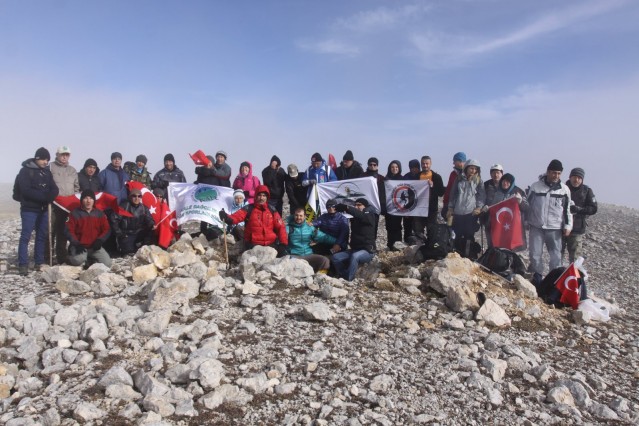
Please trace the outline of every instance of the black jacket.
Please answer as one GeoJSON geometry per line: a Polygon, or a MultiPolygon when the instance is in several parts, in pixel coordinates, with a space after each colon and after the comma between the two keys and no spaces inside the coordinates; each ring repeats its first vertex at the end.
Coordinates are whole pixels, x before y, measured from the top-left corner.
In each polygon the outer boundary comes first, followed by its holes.
{"type": "Polygon", "coordinates": [[[570,209],[573,214],[573,227],[571,233],[578,234],[585,234],[587,225],[586,216],[593,215],[597,212],[598,206],[595,196],[591,188],[587,185],[583,184],[576,188],[571,185],[569,179],[566,183],[571,193],[571,200],[574,204],[570,209]]]}
{"type": "Polygon", "coordinates": [[[270,199],[280,200],[283,198],[285,191],[285,182],[288,175],[284,170],[284,169],[278,166],[278,168],[274,169],[268,166],[262,170],[263,184],[269,188],[270,194],[270,199]]]}
{"type": "Polygon", "coordinates": [[[343,162],[339,164],[341,165],[335,170],[335,174],[338,180],[342,180],[358,178],[362,177],[364,173],[364,170],[360,163],[355,160],[350,168],[344,167],[343,162]]]}
{"type": "Polygon", "coordinates": [[[133,235],[139,232],[145,232],[151,230],[154,225],[153,219],[147,207],[140,202],[137,206],[127,200],[120,204],[120,208],[132,214],[134,217],[129,217],[117,214],[113,216],[113,231],[118,238],[126,235],[133,235]]]}
{"type": "Polygon", "coordinates": [[[98,175],[100,171],[96,166],[96,170],[93,176],[88,176],[83,168],[79,173],[78,171],[78,179],[81,192],[85,190],[91,190],[95,193],[102,192],[102,186],[98,175]]]}
{"type": "Polygon", "coordinates": [[[18,186],[21,196],[21,210],[28,211],[42,212],[46,210],[48,205],[58,196],[59,190],[53,179],[53,176],[48,168],[39,168],[34,159],[30,159],[22,162],[22,167],[16,179],[16,185],[18,186]]]}
{"type": "Polygon", "coordinates": [[[307,201],[307,187],[302,186],[302,174],[298,174],[298,177],[293,178],[288,175],[286,176],[285,185],[286,193],[288,197],[291,211],[291,215],[296,208],[305,208],[307,201]]]}
{"type": "Polygon", "coordinates": [[[356,207],[347,205],[346,212],[353,216],[351,220],[351,230],[350,247],[353,251],[364,250],[368,251],[370,253],[374,253],[376,249],[376,229],[377,216],[374,211],[374,208],[370,206],[361,211],[356,207]]]}

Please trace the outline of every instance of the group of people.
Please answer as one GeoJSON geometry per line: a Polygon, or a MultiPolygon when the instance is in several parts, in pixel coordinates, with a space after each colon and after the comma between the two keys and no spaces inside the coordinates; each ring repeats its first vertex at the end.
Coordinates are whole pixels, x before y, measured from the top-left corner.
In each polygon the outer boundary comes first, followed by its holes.
{"type": "MultiPolygon", "coordinates": [[[[433,170],[431,157],[426,156],[408,161],[409,171],[403,175],[401,162],[395,159],[388,164],[386,176],[379,173],[379,160],[375,157],[369,157],[366,168],[355,159],[352,151],[346,151],[339,166],[332,168],[319,153],[312,154],[310,165],[303,171],[291,163],[284,171],[279,157],[275,155],[261,173],[262,181],[253,174],[253,165],[248,161],[241,162],[237,177],[233,179],[226,152],[220,150],[205,163],[195,167],[196,183],[234,188],[233,205],[229,212],[220,211],[220,219],[228,225],[228,231],[243,240],[246,248],[256,245],[271,245],[286,254],[306,259],[316,271],[327,271],[331,266],[338,276],[352,281],[359,265],[370,261],[375,254],[379,215],[385,216],[388,250],[395,250],[397,241],[412,244],[425,240],[427,228],[438,223],[440,213],[456,233],[456,248],[467,256],[481,224],[485,225],[488,245],[492,245],[487,211],[490,206],[512,197],[516,198],[529,231],[530,271],[539,275],[543,274],[542,252],[545,244],[550,256],[550,270],[560,265],[563,251],[567,249],[570,262],[581,254],[581,240],[586,228],[586,216],[597,213],[597,204],[592,189],[583,183],[585,172],[582,168],[573,168],[566,184],[561,181],[563,166],[559,160],[552,160],[544,174],[525,191],[515,185],[515,177],[497,163],[490,168],[490,179],[484,182],[481,177],[481,164],[460,151],[453,156],[453,167],[445,186],[442,176],[433,170]],[[325,212],[310,223],[306,221],[305,208],[313,184],[368,176],[375,178],[378,188],[381,211],[377,211],[366,198],[358,198],[352,206],[328,200],[325,212]],[[423,217],[396,216],[386,211],[385,182],[389,180],[427,180],[430,189],[428,215],[423,217]],[[287,195],[291,215],[283,220],[284,195],[287,195]],[[439,210],[439,200],[443,196],[443,208],[439,210]]],[[[165,198],[165,191],[170,182],[186,182],[185,175],[176,165],[174,156],[169,153],[164,156],[164,168],[151,176],[146,167],[148,157],[139,154],[134,162],[122,163],[122,154],[114,152],[108,165],[100,171],[95,160],[88,158],[79,173],[69,163],[71,152],[68,146],[60,146],[52,163],[47,149],[39,148],[33,157],[24,162],[16,180],[17,198],[21,205],[22,228],[18,253],[18,267],[21,274],[28,274],[28,244],[34,229],[36,233],[34,255],[35,267],[54,261],[45,257],[54,247],[57,263],[83,264],[87,262],[111,263],[106,246],[113,241],[119,254],[134,253],[140,245],[152,243],[154,222],[148,210],[141,202],[140,189],[128,189],[127,181],[141,182],[160,199],[165,198]],[[59,195],[71,195],[81,192],[79,208],[69,213],[54,205],[51,218],[53,248],[48,249],[48,206],[59,195]],[[105,192],[117,198],[120,208],[103,212],[95,208],[96,195],[105,192]]],[[[202,222],[201,231],[210,239],[222,234],[221,228],[202,222]]]]}

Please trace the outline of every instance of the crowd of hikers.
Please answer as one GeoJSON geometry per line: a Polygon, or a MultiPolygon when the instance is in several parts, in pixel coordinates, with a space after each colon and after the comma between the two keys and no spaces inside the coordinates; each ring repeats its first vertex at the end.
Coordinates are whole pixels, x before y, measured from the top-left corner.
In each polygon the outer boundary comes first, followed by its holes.
{"type": "MultiPolygon", "coordinates": [[[[352,150],[346,151],[339,165],[330,163],[319,152],[312,155],[308,166],[303,169],[290,163],[285,170],[278,155],[273,155],[268,165],[257,176],[250,161],[241,161],[238,175],[234,177],[225,152],[219,149],[214,156],[207,156],[195,169],[196,183],[233,188],[233,204],[229,211],[221,210],[218,218],[228,226],[201,223],[200,230],[209,240],[229,232],[244,243],[244,250],[259,245],[275,247],[280,255],[288,255],[305,259],[318,272],[353,280],[359,265],[370,262],[377,250],[376,243],[380,216],[384,216],[388,250],[398,250],[403,244],[425,244],[442,227],[452,230],[454,248],[463,256],[476,259],[482,250],[484,233],[489,248],[493,246],[488,208],[506,200],[516,200],[521,221],[521,250],[528,248],[530,263],[528,271],[534,281],[540,282],[544,269],[542,257],[544,245],[549,255],[549,270],[559,267],[566,252],[571,263],[581,255],[587,216],[597,213],[597,203],[591,188],[584,184],[585,172],[583,168],[573,167],[566,182],[562,181],[563,165],[558,159],[551,160],[544,173],[524,190],[517,186],[515,176],[496,163],[489,168],[489,179],[483,181],[479,162],[462,152],[454,153],[453,168],[446,180],[432,169],[432,159],[428,156],[408,161],[408,171],[404,173],[401,162],[395,159],[389,163],[385,174],[379,173],[379,160],[372,156],[365,165],[355,160],[352,150]],[[363,177],[374,177],[378,187],[380,211],[373,207],[374,203],[362,196],[349,202],[332,199],[326,202],[324,212],[308,222],[305,209],[312,187],[316,184],[363,177]],[[385,181],[426,180],[429,187],[429,207],[427,217],[391,215],[386,208],[385,181]],[[282,218],[285,194],[290,208],[290,216],[282,218]],[[474,240],[481,227],[482,246],[474,240]]],[[[48,150],[43,147],[23,163],[14,185],[14,200],[19,201],[22,224],[18,250],[18,272],[23,275],[29,274],[28,244],[35,230],[34,267],[38,271],[43,264],[89,265],[98,262],[110,265],[112,256],[134,254],[140,246],[157,242],[154,219],[142,200],[145,187],[160,200],[165,200],[169,183],[186,183],[185,174],[177,167],[174,156],[169,153],[164,156],[164,167],[153,175],[147,169],[147,156],[138,154],[134,162],[124,162],[119,152],[112,153],[110,162],[102,171],[94,159],[88,158],[79,172],[69,163],[71,152],[69,146],[59,146],[52,161],[48,150]],[[52,202],[59,196],[70,196],[79,193],[80,206],[70,212],[52,202]],[[103,192],[115,198],[115,204],[102,210],[96,204],[103,192]],[[142,184],[132,187],[130,181],[142,184]]]]}

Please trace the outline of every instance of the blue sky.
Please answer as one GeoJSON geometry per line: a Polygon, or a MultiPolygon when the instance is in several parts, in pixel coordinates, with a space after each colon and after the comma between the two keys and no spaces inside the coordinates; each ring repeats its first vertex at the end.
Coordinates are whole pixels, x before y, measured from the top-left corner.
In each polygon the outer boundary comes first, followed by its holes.
{"type": "Polygon", "coordinates": [[[188,152],[226,150],[235,175],[240,162],[249,159],[258,170],[266,166],[274,153],[284,162],[307,166],[312,152],[333,153],[339,160],[348,148],[362,164],[371,156],[379,157],[382,172],[391,160],[400,159],[405,169],[409,160],[430,154],[436,171],[447,177],[454,152],[463,151],[482,162],[485,179],[490,164],[499,163],[516,176],[519,187],[531,184],[553,158],[561,159],[567,172],[578,165],[586,170],[586,183],[592,186],[600,201],[639,207],[639,199],[621,183],[634,181],[632,162],[638,156],[639,119],[639,2],[630,0],[557,0],[325,1],[48,1],[0,0],[0,140],[6,165],[0,172],[0,181],[11,182],[23,160],[31,156],[40,145],[53,151],[60,143],[72,147],[71,163],[78,168],[91,156],[104,168],[113,150],[123,152],[126,161],[144,152],[153,173],[161,168],[164,154],[171,151],[190,180],[195,178],[188,152]]]}

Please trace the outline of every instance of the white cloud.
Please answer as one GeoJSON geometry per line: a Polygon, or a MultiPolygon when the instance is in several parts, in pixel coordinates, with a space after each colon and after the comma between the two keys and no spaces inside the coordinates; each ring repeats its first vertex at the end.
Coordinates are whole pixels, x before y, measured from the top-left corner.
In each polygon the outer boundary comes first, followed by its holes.
{"type": "Polygon", "coordinates": [[[382,7],[377,9],[360,12],[349,17],[337,19],[332,28],[339,30],[344,30],[356,32],[374,32],[395,27],[410,19],[417,19],[433,8],[429,5],[423,4],[412,4],[396,8],[392,8],[382,7]]]}
{"type": "Polygon", "coordinates": [[[297,46],[304,50],[322,54],[328,54],[353,57],[358,55],[361,51],[358,47],[336,39],[324,39],[326,40],[312,41],[298,41],[297,46]]]}

